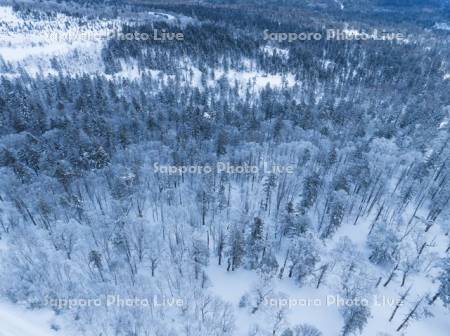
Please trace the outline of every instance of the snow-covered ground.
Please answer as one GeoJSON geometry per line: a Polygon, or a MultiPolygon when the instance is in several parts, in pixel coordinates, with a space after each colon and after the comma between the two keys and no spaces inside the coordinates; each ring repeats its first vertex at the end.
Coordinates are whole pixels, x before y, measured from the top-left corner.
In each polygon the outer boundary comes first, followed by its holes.
{"type": "Polygon", "coordinates": [[[439,23],[435,23],[434,28],[436,29],[450,31],[450,25],[449,23],[441,22],[439,23]]]}
{"type": "MultiPolygon", "coordinates": [[[[56,317],[52,311],[47,309],[33,310],[27,309],[21,305],[9,303],[3,299],[0,302],[0,336],[71,336],[74,334],[70,332],[69,333],[68,328],[64,322],[56,317]],[[64,328],[60,329],[62,327],[61,323],[64,323],[64,328]]],[[[7,244],[4,239],[0,239],[0,256],[7,248],[7,244]]]]}
{"type": "MultiPolygon", "coordinates": [[[[380,336],[393,335],[416,336],[430,335],[437,336],[447,336],[450,329],[450,321],[448,311],[439,300],[434,303],[432,309],[432,315],[418,319],[412,319],[406,328],[399,333],[396,330],[410,311],[412,306],[421,298],[437,291],[438,284],[434,282],[436,269],[429,267],[424,271],[408,276],[405,286],[401,286],[401,276],[400,271],[387,286],[383,286],[389,271],[369,263],[370,271],[383,277],[383,280],[370,296],[370,303],[371,317],[362,335],[367,336],[380,336]],[[389,319],[400,297],[411,286],[411,291],[404,303],[398,310],[390,323],[389,319]]],[[[324,336],[336,336],[343,327],[343,320],[337,303],[331,301],[339,298],[333,287],[335,274],[331,274],[331,278],[318,289],[312,284],[307,284],[300,286],[286,276],[281,280],[276,277],[271,281],[272,291],[268,298],[281,294],[286,298],[293,300],[297,303],[287,309],[287,321],[291,326],[301,324],[308,324],[318,327],[324,336]]],[[[270,329],[270,322],[265,319],[270,315],[261,312],[265,309],[275,309],[271,306],[263,305],[258,313],[252,314],[247,309],[239,307],[240,299],[258,286],[259,278],[255,272],[242,269],[231,272],[226,272],[226,265],[218,266],[217,260],[212,259],[208,271],[211,282],[213,294],[228,302],[234,307],[237,327],[236,336],[248,336],[252,326],[258,324],[270,329]]],[[[357,248],[356,253],[360,253],[368,258],[366,241],[371,224],[374,219],[372,215],[354,226],[352,221],[345,222],[339,230],[327,250],[331,251],[334,247],[339,238],[348,237],[357,248]]],[[[425,240],[431,244],[426,251],[437,260],[437,256],[445,254],[448,244],[448,239],[439,225],[434,225],[426,232],[425,240]]],[[[424,230],[425,224],[417,220],[418,231],[424,230]]],[[[283,253],[279,252],[278,257],[280,263],[283,259],[283,253]]],[[[408,209],[406,216],[412,215],[412,209],[408,209]]]]}
{"type": "Polygon", "coordinates": [[[52,324],[54,324],[55,317],[53,313],[49,311],[30,311],[16,305],[8,303],[0,302],[0,336],[67,336],[70,335],[61,331],[57,331],[51,328],[52,324]]]}
{"type": "MultiPolygon", "coordinates": [[[[284,293],[288,298],[299,301],[298,306],[289,308],[287,319],[291,325],[306,323],[320,327],[325,336],[335,336],[337,331],[341,326],[341,318],[337,309],[330,308],[323,306],[317,306],[312,303],[307,307],[301,306],[300,301],[306,299],[317,299],[324,303],[326,302],[327,292],[325,288],[318,289],[305,287],[301,288],[295,285],[291,279],[275,280],[274,293],[284,293]],[[324,319],[327,323],[323,324],[324,319]]],[[[212,289],[213,293],[225,301],[230,302],[236,309],[236,323],[237,329],[236,336],[247,336],[250,329],[253,324],[262,324],[266,323],[264,314],[257,314],[253,315],[246,311],[242,308],[238,308],[240,299],[258,282],[258,277],[254,272],[243,270],[238,270],[234,272],[226,272],[225,268],[221,268],[215,265],[209,267],[208,273],[211,278],[213,286],[212,289]]],[[[266,309],[270,307],[263,307],[260,309],[266,309]]]]}
{"type": "Polygon", "coordinates": [[[71,17],[63,14],[49,15],[42,14],[40,18],[25,18],[13,11],[12,7],[0,6],[0,57],[10,68],[6,75],[14,75],[20,67],[33,76],[39,74],[44,75],[57,74],[59,69],[55,68],[54,59],[59,62],[63,71],[74,75],[85,72],[95,72],[102,69],[100,55],[103,44],[108,35],[120,29],[121,24],[120,20],[106,20],[94,19],[90,20],[71,17]]]}
{"type": "Polygon", "coordinates": [[[272,56],[275,52],[275,54],[280,56],[287,57],[289,56],[289,50],[287,49],[277,47],[269,45],[267,45],[262,48],[262,49],[267,55],[272,56]]]}
{"type": "MultiPolygon", "coordinates": [[[[291,326],[304,323],[317,326],[324,336],[336,336],[343,327],[343,322],[339,310],[338,304],[331,300],[339,298],[327,287],[316,288],[312,286],[299,287],[292,279],[286,278],[281,280],[275,279],[273,293],[281,293],[289,299],[293,300],[297,303],[287,309],[287,320],[291,326]]],[[[363,336],[369,336],[394,335],[399,334],[395,331],[415,301],[424,291],[432,289],[434,285],[423,273],[414,276],[407,284],[412,286],[412,294],[400,308],[392,322],[387,322],[400,295],[407,288],[401,288],[398,278],[393,281],[390,286],[386,287],[381,286],[374,296],[370,306],[372,316],[364,330],[363,336]]],[[[243,308],[239,308],[239,301],[258,281],[258,277],[254,272],[243,270],[238,270],[234,272],[227,272],[225,266],[211,265],[208,269],[208,274],[211,279],[213,293],[225,301],[230,302],[235,309],[237,331],[235,336],[246,336],[253,325],[266,323],[264,314],[259,313],[252,315],[243,308]]],[[[446,331],[450,329],[450,319],[448,319],[448,310],[439,302],[433,306],[433,316],[418,320],[413,320],[401,335],[412,336],[421,336],[425,335],[442,336],[448,335],[446,331]]]]}

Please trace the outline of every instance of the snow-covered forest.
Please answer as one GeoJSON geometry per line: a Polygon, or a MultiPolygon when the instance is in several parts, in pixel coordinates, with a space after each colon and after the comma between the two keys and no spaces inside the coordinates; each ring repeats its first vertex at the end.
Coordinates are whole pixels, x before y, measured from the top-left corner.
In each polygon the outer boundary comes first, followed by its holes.
{"type": "Polygon", "coordinates": [[[0,0],[0,336],[396,336],[447,336],[450,325],[450,3],[446,0],[426,0],[216,1],[14,1],[0,0]],[[332,28],[353,36],[369,33],[370,39],[331,40],[324,38],[290,41],[279,37],[284,33],[326,34],[332,28]],[[403,39],[374,39],[374,30],[402,34],[403,39]]]}

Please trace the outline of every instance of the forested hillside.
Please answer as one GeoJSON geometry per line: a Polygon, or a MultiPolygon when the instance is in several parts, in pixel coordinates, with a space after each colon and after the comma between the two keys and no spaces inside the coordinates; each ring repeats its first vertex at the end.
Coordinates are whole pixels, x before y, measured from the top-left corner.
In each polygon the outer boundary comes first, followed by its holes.
{"type": "Polygon", "coordinates": [[[56,315],[48,335],[125,336],[237,336],[448,335],[450,299],[450,96],[450,55],[447,13],[435,8],[422,20],[386,18],[363,11],[340,13],[287,3],[277,11],[272,5],[237,2],[162,3],[138,2],[76,5],[70,2],[4,3],[0,9],[0,299],[33,310],[52,309],[56,315]],[[290,42],[264,38],[267,33],[318,32],[324,35],[329,28],[357,31],[387,30],[405,34],[403,40],[314,40],[290,42]],[[160,34],[161,40],[116,37],[120,34],[160,34]],[[134,300],[132,304],[107,303],[113,297],[134,300]],[[325,304],[332,296],[348,303],[325,304]],[[180,34],[181,39],[162,38],[164,33],[180,34]],[[322,304],[299,304],[299,300],[316,300],[322,304]],[[141,303],[151,297],[152,304],[141,303]]]}

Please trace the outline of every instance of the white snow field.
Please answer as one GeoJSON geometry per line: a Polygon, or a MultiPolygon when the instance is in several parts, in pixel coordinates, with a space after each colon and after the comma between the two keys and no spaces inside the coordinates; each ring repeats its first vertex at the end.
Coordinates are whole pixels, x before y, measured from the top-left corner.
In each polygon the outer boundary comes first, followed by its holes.
{"type": "Polygon", "coordinates": [[[63,73],[79,74],[89,72],[96,72],[101,70],[101,49],[107,36],[114,31],[120,29],[121,20],[80,19],[61,14],[36,18],[21,17],[13,11],[12,7],[0,6],[0,58],[11,68],[10,73],[3,73],[2,75],[14,76],[19,68],[24,69],[30,76],[45,75],[57,75],[59,70],[55,68],[54,60],[60,61],[63,73]]]}
{"type": "MultiPolygon", "coordinates": [[[[301,302],[311,301],[309,305],[301,303],[297,306],[287,309],[287,319],[291,325],[307,323],[318,327],[324,336],[337,336],[343,325],[337,306],[330,301],[330,305],[325,304],[331,293],[325,288],[316,289],[312,287],[298,287],[291,279],[284,279],[274,284],[274,291],[284,293],[288,298],[297,300],[301,302]],[[316,306],[311,302],[317,299],[323,304],[316,306]]],[[[389,324],[385,323],[394,308],[393,301],[398,298],[397,289],[388,289],[377,294],[378,305],[371,305],[372,316],[362,335],[367,336],[399,335],[406,336],[448,336],[447,330],[450,330],[450,321],[447,310],[440,304],[435,306],[433,312],[434,316],[426,319],[412,321],[407,329],[401,333],[397,333],[396,329],[409,308],[409,301],[400,310],[397,317],[389,324]],[[382,303],[384,298],[386,304],[382,303]]],[[[258,277],[253,271],[239,270],[231,273],[214,265],[209,267],[209,275],[212,281],[212,290],[215,295],[232,304],[235,309],[236,321],[236,336],[247,336],[252,325],[257,324],[264,325],[266,316],[262,311],[252,315],[244,309],[237,308],[241,297],[249,291],[258,281],[258,277]]],[[[424,280],[420,287],[420,279],[416,279],[415,284],[421,289],[427,289],[430,285],[424,280]]]]}
{"type": "Polygon", "coordinates": [[[67,336],[67,334],[62,334],[61,332],[57,332],[51,329],[51,325],[54,319],[54,314],[49,311],[30,311],[12,304],[0,302],[0,336],[53,336],[58,335],[63,336],[67,336]]]}

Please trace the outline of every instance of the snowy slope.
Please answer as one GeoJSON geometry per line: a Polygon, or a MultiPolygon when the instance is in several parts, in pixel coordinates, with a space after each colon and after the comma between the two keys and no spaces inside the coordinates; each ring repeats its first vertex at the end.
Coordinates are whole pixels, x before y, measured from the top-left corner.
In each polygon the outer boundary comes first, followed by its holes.
{"type": "Polygon", "coordinates": [[[44,14],[38,18],[23,17],[13,11],[12,7],[0,6],[0,58],[11,68],[5,74],[14,75],[20,67],[32,75],[43,74],[41,75],[56,74],[60,70],[64,73],[78,74],[83,73],[101,71],[103,68],[100,55],[103,44],[110,33],[120,29],[121,20],[80,19],[61,14],[57,14],[52,16],[44,14]],[[54,59],[58,61],[62,69],[55,68],[54,59]]]}
{"type": "Polygon", "coordinates": [[[55,335],[66,336],[67,334],[58,333],[50,328],[54,318],[53,314],[49,311],[32,312],[8,303],[0,303],[0,336],[53,336],[55,335]]]}

